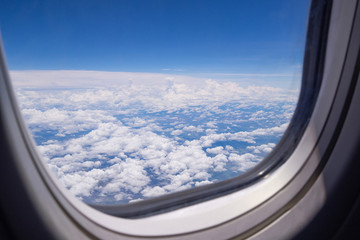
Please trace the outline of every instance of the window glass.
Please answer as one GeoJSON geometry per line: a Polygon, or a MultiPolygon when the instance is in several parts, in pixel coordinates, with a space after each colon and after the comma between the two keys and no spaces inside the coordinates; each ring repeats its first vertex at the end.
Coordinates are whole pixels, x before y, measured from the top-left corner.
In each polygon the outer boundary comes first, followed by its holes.
{"type": "Polygon", "coordinates": [[[237,176],[249,170],[264,158],[275,146],[284,132],[296,106],[301,80],[306,24],[309,1],[282,0],[216,1],[201,0],[145,1],[136,0],[122,1],[5,1],[0,4],[0,20],[2,36],[11,76],[23,116],[37,145],[38,151],[51,171],[70,192],[87,203],[122,204],[162,195],[224,180],[237,176]]]}

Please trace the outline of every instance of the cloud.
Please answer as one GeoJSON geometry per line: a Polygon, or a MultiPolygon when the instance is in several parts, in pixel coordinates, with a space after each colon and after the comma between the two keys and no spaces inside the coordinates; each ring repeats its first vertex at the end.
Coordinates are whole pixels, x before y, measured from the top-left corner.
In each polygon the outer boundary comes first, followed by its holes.
{"type": "Polygon", "coordinates": [[[254,166],[269,153],[286,128],[297,100],[297,91],[264,86],[253,86],[243,87],[235,82],[220,82],[213,80],[162,74],[94,72],[90,71],[14,71],[12,76],[17,79],[17,95],[23,115],[34,136],[43,159],[62,184],[72,193],[85,201],[93,203],[126,203],[215,182],[247,171],[254,166]],[[100,87],[101,79],[110,85],[100,87]],[[64,89],[64,87],[76,87],[72,89],[64,89]]]}
{"type": "MultiPolygon", "coordinates": [[[[226,166],[228,162],[236,163],[238,172],[247,170],[254,166],[262,158],[255,154],[267,151],[276,144],[266,144],[248,147],[252,154],[248,153],[241,155],[234,152],[234,148],[230,146],[223,147],[221,146],[203,149],[204,145],[208,146],[224,139],[211,137],[213,142],[205,144],[200,140],[189,141],[183,145],[170,138],[159,135],[145,129],[136,129],[113,123],[102,123],[95,129],[83,136],[60,142],[50,142],[39,147],[40,152],[46,157],[47,162],[63,184],[74,194],[80,198],[92,195],[97,198],[106,197],[117,199],[132,199],[136,194],[140,194],[144,197],[151,197],[166,193],[183,190],[201,184],[211,182],[211,172],[221,172],[228,171],[226,166]],[[150,181],[159,181],[162,183],[152,186],[150,181]],[[128,194],[119,194],[124,192],[128,194]],[[103,182],[102,186],[98,185],[103,182]]],[[[274,133],[273,128],[243,132],[243,134],[255,137],[260,131],[261,135],[274,133]]],[[[224,134],[228,138],[235,134],[224,134]]],[[[206,136],[199,139],[210,137],[206,136]]]]}
{"type": "Polygon", "coordinates": [[[147,187],[141,192],[143,196],[148,197],[154,197],[166,194],[168,192],[162,188],[158,186],[154,186],[156,187],[147,187]]]}
{"type": "Polygon", "coordinates": [[[171,136],[172,135],[176,136],[182,134],[183,132],[184,131],[177,129],[179,130],[175,130],[171,132],[171,136]]]}
{"type": "Polygon", "coordinates": [[[257,164],[261,158],[260,157],[250,153],[247,153],[240,155],[233,153],[231,153],[229,157],[229,161],[233,162],[237,165],[237,169],[238,169],[243,172],[246,172],[257,164]]]}
{"type": "Polygon", "coordinates": [[[139,85],[149,85],[156,86],[169,84],[170,79],[173,83],[178,81],[190,83],[202,82],[207,79],[181,75],[175,75],[159,73],[122,72],[91,71],[85,70],[28,70],[14,71],[10,71],[10,76],[15,87],[24,88],[40,88],[44,89],[67,88],[89,88],[108,87],[131,86],[132,84],[139,85]]]}
{"type": "MultiPolygon", "coordinates": [[[[248,77],[262,77],[260,78],[269,77],[294,77],[294,75],[298,77],[302,76],[300,74],[288,73],[211,73],[212,75],[225,76],[231,76],[248,77]]],[[[300,67],[302,67],[301,65],[300,67]]]]}
{"type": "Polygon", "coordinates": [[[212,154],[220,154],[225,152],[223,147],[221,146],[217,146],[219,147],[211,148],[206,149],[206,152],[212,154]]]}
{"type": "Polygon", "coordinates": [[[269,144],[264,144],[257,146],[249,146],[245,148],[249,150],[250,150],[257,154],[262,153],[268,153],[272,151],[272,149],[277,145],[274,143],[267,143],[269,144]]]}
{"type": "Polygon", "coordinates": [[[288,123],[287,123],[282,124],[282,125],[270,128],[259,128],[252,131],[242,131],[234,133],[219,133],[221,134],[212,133],[208,135],[204,136],[201,137],[199,141],[201,146],[204,147],[208,147],[212,146],[213,143],[221,141],[224,142],[231,140],[240,141],[238,142],[256,143],[254,138],[261,136],[276,136],[281,134],[286,130],[288,123]]]}
{"type": "Polygon", "coordinates": [[[202,132],[204,131],[202,127],[200,126],[198,126],[196,127],[191,125],[183,128],[184,131],[195,132],[202,132]]]}
{"type": "MultiPolygon", "coordinates": [[[[235,82],[217,82],[213,80],[182,78],[180,75],[177,80],[172,81],[166,80],[157,75],[147,81],[144,80],[140,77],[128,84],[122,81],[114,82],[114,86],[110,85],[107,89],[103,89],[95,88],[92,84],[94,76],[91,74],[80,74],[80,80],[74,79],[79,73],[73,75],[72,71],[66,72],[65,77],[69,74],[69,84],[77,84],[83,88],[85,85],[88,89],[61,90],[61,88],[55,88],[47,92],[41,91],[41,97],[39,90],[35,91],[23,91],[19,88],[18,98],[21,103],[21,108],[26,108],[36,105],[37,109],[48,109],[54,106],[60,107],[64,110],[77,110],[81,109],[86,110],[96,109],[128,114],[145,109],[149,112],[156,112],[163,111],[172,112],[193,107],[192,111],[200,111],[199,106],[205,106],[211,111],[217,112],[222,111],[218,107],[227,103],[236,102],[242,107],[253,105],[263,105],[276,104],[279,102],[296,102],[298,92],[296,91],[264,86],[260,87],[256,86],[242,87],[235,82]],[[85,81],[89,77],[89,84],[85,81]]],[[[49,76],[41,71],[33,76],[31,72],[27,74],[20,72],[31,80],[23,83],[30,84],[37,84],[30,79],[40,74],[46,80],[49,76]]],[[[48,81],[42,85],[42,81],[39,81],[39,86],[45,87],[52,81],[48,81]]],[[[98,84],[105,84],[102,80],[95,83],[98,84]]],[[[60,83],[66,85],[66,80],[60,83]]],[[[113,79],[108,76],[109,82],[113,79]]],[[[22,83],[17,85],[22,88],[22,83]]],[[[202,113],[208,115],[208,111],[202,113]]],[[[58,82],[56,77],[53,81],[58,82]]],[[[146,73],[143,78],[147,77],[146,73]]]]}
{"type": "Polygon", "coordinates": [[[56,108],[52,108],[48,110],[43,111],[31,108],[26,109],[22,109],[22,113],[28,125],[34,129],[37,129],[37,127],[41,127],[42,130],[47,129],[57,130],[59,134],[68,134],[86,130],[95,128],[99,124],[105,122],[110,122],[116,120],[116,118],[105,111],[99,110],[75,110],[71,111],[65,110],[60,110],[56,108]]]}

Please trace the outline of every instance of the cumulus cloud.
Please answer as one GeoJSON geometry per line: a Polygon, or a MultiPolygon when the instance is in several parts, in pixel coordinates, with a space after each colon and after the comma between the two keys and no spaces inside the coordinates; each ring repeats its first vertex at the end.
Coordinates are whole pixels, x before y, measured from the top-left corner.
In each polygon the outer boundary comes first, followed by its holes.
{"type": "Polygon", "coordinates": [[[219,147],[211,148],[206,149],[207,154],[208,153],[215,154],[220,154],[225,152],[223,147],[221,146],[217,146],[219,147]]]}
{"type": "Polygon", "coordinates": [[[273,148],[274,148],[276,144],[274,143],[267,143],[269,144],[264,144],[257,146],[249,146],[245,148],[249,150],[250,150],[257,154],[262,153],[267,153],[271,152],[273,148]]]}
{"type": "Polygon", "coordinates": [[[269,153],[286,128],[297,100],[297,92],[278,88],[253,86],[243,87],[237,83],[162,74],[132,73],[104,73],[85,71],[14,71],[12,76],[16,81],[18,99],[23,115],[31,130],[45,163],[70,192],[87,202],[96,203],[127,203],[216,182],[249,170],[269,153]],[[109,83],[109,87],[99,86],[100,78],[109,83]],[[63,87],[75,87],[70,90],[63,87]]]}
{"type": "Polygon", "coordinates": [[[183,128],[184,131],[195,132],[203,132],[203,128],[200,126],[194,127],[196,126],[189,125],[191,126],[187,126],[183,128]]]}

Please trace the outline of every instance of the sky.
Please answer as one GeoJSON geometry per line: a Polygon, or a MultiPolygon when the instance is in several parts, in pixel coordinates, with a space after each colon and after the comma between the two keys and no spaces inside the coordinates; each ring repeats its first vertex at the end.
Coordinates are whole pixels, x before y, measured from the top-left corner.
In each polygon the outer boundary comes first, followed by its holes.
{"type": "Polygon", "coordinates": [[[189,75],[208,78],[233,79],[253,74],[270,75],[268,81],[300,75],[302,62],[309,1],[287,0],[258,0],[250,1],[228,0],[223,1],[205,0],[159,0],[149,1],[145,0],[113,1],[40,1],[2,0],[0,4],[0,24],[4,47],[10,70],[88,70],[122,72],[144,72],[189,75]]]}
{"type": "Polygon", "coordinates": [[[235,0],[204,0],[54,1],[32,1],[2,0],[0,4],[0,24],[3,44],[20,109],[34,139],[40,156],[62,185],[77,197],[88,203],[113,204],[132,202],[220,181],[231,178],[248,171],[270,153],[285,131],[295,109],[300,89],[308,5],[308,1],[288,0],[235,0]]]}

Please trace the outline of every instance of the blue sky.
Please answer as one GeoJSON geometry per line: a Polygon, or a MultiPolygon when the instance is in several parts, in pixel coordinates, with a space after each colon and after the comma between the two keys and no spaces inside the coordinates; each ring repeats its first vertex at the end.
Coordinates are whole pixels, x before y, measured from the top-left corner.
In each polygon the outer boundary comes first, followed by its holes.
{"type": "Polygon", "coordinates": [[[262,0],[250,1],[228,0],[223,1],[201,0],[166,0],[92,1],[32,1],[2,0],[0,6],[0,25],[8,63],[10,70],[56,70],[60,69],[81,70],[144,72],[194,74],[203,75],[207,73],[257,73],[273,74],[294,72],[302,63],[306,23],[309,1],[287,0],[262,0]]]}
{"type": "Polygon", "coordinates": [[[123,203],[174,192],[226,179],[247,171],[260,161],[270,152],[285,130],[296,106],[299,89],[308,5],[307,1],[289,0],[280,1],[180,0],[154,1],[150,0],[108,1],[30,1],[0,0],[0,24],[10,72],[23,116],[38,144],[38,150],[44,161],[62,184],[76,196],[88,202],[123,203]]]}

